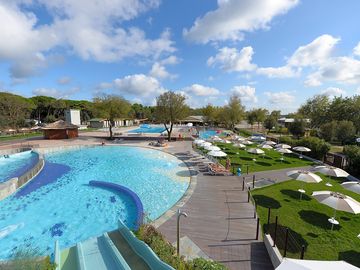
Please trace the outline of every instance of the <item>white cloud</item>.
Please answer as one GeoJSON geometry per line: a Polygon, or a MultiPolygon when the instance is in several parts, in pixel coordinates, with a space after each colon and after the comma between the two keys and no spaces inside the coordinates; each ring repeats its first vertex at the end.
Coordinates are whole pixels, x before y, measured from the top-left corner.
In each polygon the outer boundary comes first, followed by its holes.
{"type": "Polygon", "coordinates": [[[66,90],[59,90],[55,88],[39,88],[35,89],[32,91],[33,95],[40,96],[48,96],[53,97],[59,99],[66,99],[78,92],[80,91],[80,88],[78,87],[73,87],[73,88],[66,90]]]}
{"type": "MultiPolygon", "coordinates": [[[[287,60],[285,66],[275,67],[264,67],[257,69],[258,74],[265,75],[270,78],[289,78],[298,76],[301,74],[302,68],[307,67],[317,67],[327,62],[335,46],[339,41],[340,39],[325,34],[318,37],[308,44],[299,47],[287,60]]],[[[318,82],[313,78],[309,78],[306,83],[306,85],[316,85],[318,82]]]]}
{"type": "Polygon", "coordinates": [[[299,70],[294,69],[288,66],[283,66],[281,67],[268,67],[258,68],[256,71],[258,74],[268,76],[266,77],[273,78],[291,78],[299,75],[299,70]]]}
{"type": "Polygon", "coordinates": [[[339,38],[336,38],[330,35],[325,34],[318,37],[308,44],[303,46],[300,46],[287,61],[288,65],[295,67],[300,67],[317,66],[322,64],[327,61],[331,54],[335,46],[340,40],[339,38]]]}
{"type": "Polygon", "coordinates": [[[211,87],[205,86],[198,84],[193,84],[193,85],[186,87],[182,90],[184,92],[190,95],[193,95],[203,97],[217,96],[220,93],[218,89],[211,87]]]}
{"type": "Polygon", "coordinates": [[[234,94],[240,97],[242,101],[246,102],[257,103],[258,100],[256,96],[256,92],[255,88],[247,85],[242,85],[238,86],[235,86],[230,90],[231,94],[234,94]]]}
{"type": "Polygon", "coordinates": [[[355,90],[355,94],[360,95],[360,87],[355,90]]]}
{"type": "Polygon", "coordinates": [[[251,46],[242,48],[239,52],[236,48],[231,48],[225,47],[221,48],[215,57],[210,57],[207,61],[207,65],[212,66],[219,65],[221,69],[228,72],[237,71],[251,71],[256,69],[256,65],[252,64],[252,56],[254,52],[251,46]]]}
{"type": "Polygon", "coordinates": [[[321,66],[319,68],[316,72],[311,74],[309,78],[313,78],[318,81],[320,85],[325,81],[335,82],[345,84],[360,84],[360,60],[355,59],[350,57],[335,57],[330,59],[325,63],[321,66]]]}
{"type": "Polygon", "coordinates": [[[241,0],[218,0],[218,8],[205,14],[203,17],[198,17],[191,28],[183,30],[183,34],[188,40],[199,43],[207,43],[211,41],[240,40],[243,38],[244,32],[252,32],[259,29],[265,29],[269,28],[269,24],[274,17],[286,13],[290,9],[297,5],[298,0],[241,0]]]}
{"type": "Polygon", "coordinates": [[[322,94],[329,96],[337,96],[346,95],[346,91],[342,89],[335,87],[329,87],[321,91],[321,95],[322,94]]]}
{"type": "Polygon", "coordinates": [[[177,77],[175,75],[171,74],[167,71],[165,66],[161,65],[159,62],[155,62],[152,67],[150,72],[149,73],[150,76],[155,77],[159,79],[164,79],[177,77]]]}
{"type": "Polygon", "coordinates": [[[174,79],[178,76],[176,74],[172,74],[168,72],[165,66],[168,65],[175,65],[179,63],[180,61],[180,59],[175,56],[172,55],[160,61],[154,63],[149,73],[150,76],[160,79],[174,79]]]}
{"type": "Polygon", "coordinates": [[[353,54],[357,56],[360,56],[360,41],[353,50],[353,54]]]}
{"type": "Polygon", "coordinates": [[[60,78],[57,80],[57,82],[58,84],[63,85],[69,84],[71,82],[71,78],[67,76],[65,76],[60,78]]]}
{"type": "Polygon", "coordinates": [[[287,92],[283,91],[285,92],[265,92],[265,94],[268,98],[269,103],[277,105],[283,105],[287,106],[295,101],[295,96],[290,93],[292,92],[287,92]]]}
{"type": "Polygon", "coordinates": [[[177,57],[173,55],[170,56],[160,61],[162,62],[159,62],[163,65],[174,65],[178,64],[181,60],[177,57]]]}
{"type": "Polygon", "coordinates": [[[135,74],[133,75],[129,75],[122,78],[118,78],[114,80],[114,88],[123,94],[127,94],[139,97],[146,97],[158,95],[164,92],[165,90],[161,85],[159,81],[155,78],[144,74],[135,74]]]}
{"type": "Polygon", "coordinates": [[[12,64],[11,77],[20,78],[36,74],[37,70],[46,66],[47,55],[52,54],[55,49],[60,47],[69,53],[75,53],[83,59],[89,59],[104,62],[112,62],[121,60],[126,57],[131,57],[135,56],[157,58],[164,53],[170,53],[175,51],[170,36],[170,30],[165,30],[157,39],[148,39],[142,30],[134,27],[126,28],[120,26],[123,21],[132,19],[144,12],[159,5],[160,0],[108,0],[104,3],[96,0],[79,0],[75,1],[69,0],[56,0],[50,1],[39,0],[35,1],[0,1],[0,60],[7,60],[12,64]],[[43,6],[52,20],[50,24],[42,24],[31,10],[39,5],[43,6]]]}

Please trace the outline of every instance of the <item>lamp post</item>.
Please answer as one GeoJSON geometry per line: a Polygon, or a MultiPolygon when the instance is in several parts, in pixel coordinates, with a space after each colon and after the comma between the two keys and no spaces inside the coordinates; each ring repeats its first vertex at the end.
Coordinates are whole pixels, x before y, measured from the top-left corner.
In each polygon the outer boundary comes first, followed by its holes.
{"type": "Polygon", "coordinates": [[[188,216],[187,213],[183,212],[179,209],[177,211],[177,255],[180,255],[180,217],[182,216],[186,217],[188,216]]]}

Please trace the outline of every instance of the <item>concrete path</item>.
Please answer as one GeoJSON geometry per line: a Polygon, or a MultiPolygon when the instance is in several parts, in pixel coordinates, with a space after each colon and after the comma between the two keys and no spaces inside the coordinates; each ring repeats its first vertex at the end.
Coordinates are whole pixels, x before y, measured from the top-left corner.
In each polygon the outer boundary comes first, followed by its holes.
{"type": "Polygon", "coordinates": [[[258,188],[269,185],[286,181],[291,179],[291,178],[287,176],[287,172],[294,170],[314,171],[314,168],[311,166],[302,166],[304,167],[285,168],[285,169],[266,171],[251,173],[247,175],[245,174],[238,178],[241,178],[240,182],[244,179],[247,184],[252,188],[253,177],[255,174],[255,188],[258,188]]]}
{"type": "MultiPolygon", "coordinates": [[[[181,237],[186,236],[192,241],[210,258],[224,264],[231,269],[258,269],[264,270],[273,268],[262,240],[256,240],[256,218],[254,218],[254,206],[247,202],[247,192],[241,190],[242,180],[235,176],[210,176],[203,173],[199,172],[197,176],[197,183],[194,192],[190,198],[181,209],[189,215],[181,220],[181,237]]],[[[172,143],[170,148],[165,150],[174,154],[198,171],[201,159],[193,157],[186,152],[189,151],[193,154],[190,143],[172,143]]],[[[160,230],[170,242],[176,242],[176,214],[159,227],[160,230]]]]}

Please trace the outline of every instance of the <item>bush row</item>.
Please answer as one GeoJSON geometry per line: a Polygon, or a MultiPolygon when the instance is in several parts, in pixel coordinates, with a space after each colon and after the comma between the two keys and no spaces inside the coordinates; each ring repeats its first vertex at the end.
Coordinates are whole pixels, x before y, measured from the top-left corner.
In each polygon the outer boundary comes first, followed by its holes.
{"type": "Polygon", "coordinates": [[[157,254],[160,259],[169,265],[178,270],[227,270],[228,268],[218,263],[208,260],[202,258],[198,258],[191,261],[185,261],[183,257],[177,256],[175,252],[175,248],[166,240],[164,236],[151,225],[147,224],[143,224],[135,234],[141,240],[148,244],[153,251],[157,254]]]}
{"type": "Polygon", "coordinates": [[[345,145],[344,148],[343,153],[348,157],[349,161],[349,163],[347,167],[347,171],[351,174],[358,177],[360,176],[360,146],[352,145],[345,145]]]}
{"type": "Polygon", "coordinates": [[[324,140],[316,137],[307,137],[299,139],[293,139],[289,137],[283,137],[279,138],[280,143],[283,143],[291,145],[292,147],[297,146],[304,146],[311,149],[313,151],[306,153],[306,155],[319,160],[323,160],[324,156],[328,153],[331,147],[331,145],[324,140]]]}

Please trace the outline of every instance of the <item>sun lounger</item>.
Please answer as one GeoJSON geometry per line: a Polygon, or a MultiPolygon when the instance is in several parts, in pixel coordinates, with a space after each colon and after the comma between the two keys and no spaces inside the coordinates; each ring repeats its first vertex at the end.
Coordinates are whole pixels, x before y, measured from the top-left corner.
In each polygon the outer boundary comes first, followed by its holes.
{"type": "Polygon", "coordinates": [[[208,163],[208,172],[212,175],[218,175],[227,176],[232,175],[232,173],[221,165],[219,164],[214,163],[210,163],[209,165],[208,163]]]}

